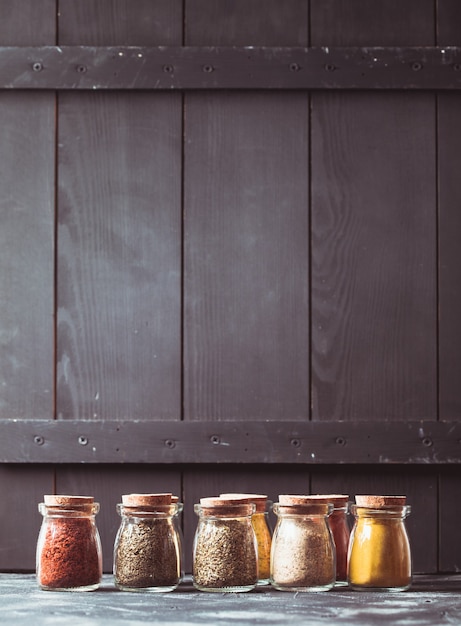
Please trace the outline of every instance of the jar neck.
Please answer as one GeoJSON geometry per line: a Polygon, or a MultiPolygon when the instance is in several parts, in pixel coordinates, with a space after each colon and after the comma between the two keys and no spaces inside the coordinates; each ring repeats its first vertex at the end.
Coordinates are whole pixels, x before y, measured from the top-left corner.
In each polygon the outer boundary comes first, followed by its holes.
{"type": "Polygon", "coordinates": [[[142,505],[138,506],[127,506],[120,503],[116,506],[117,511],[121,517],[132,518],[161,519],[172,519],[181,513],[183,509],[183,504],[178,502],[173,504],[163,505],[146,506],[142,505]]]}
{"type": "Polygon", "coordinates": [[[38,505],[39,511],[44,517],[53,518],[94,518],[99,511],[99,503],[95,503],[80,505],[75,505],[71,507],[67,506],[51,505],[47,505],[43,502],[38,505]]]}
{"type": "Polygon", "coordinates": [[[356,519],[363,518],[379,520],[388,519],[404,520],[410,513],[412,508],[408,505],[398,506],[390,505],[377,508],[367,507],[363,507],[356,505],[351,505],[351,511],[356,519]]]}

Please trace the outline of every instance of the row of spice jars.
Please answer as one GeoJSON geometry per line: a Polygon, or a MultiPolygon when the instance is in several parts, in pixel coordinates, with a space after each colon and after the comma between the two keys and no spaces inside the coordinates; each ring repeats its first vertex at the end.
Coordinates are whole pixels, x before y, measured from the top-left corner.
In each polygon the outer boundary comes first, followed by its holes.
{"type": "MultiPolygon", "coordinates": [[[[404,590],[411,584],[411,555],[404,520],[409,511],[404,496],[356,496],[356,504],[350,508],[356,520],[350,536],[347,520],[348,496],[340,495],[295,496],[282,494],[272,508],[278,519],[272,538],[267,518],[269,504],[265,495],[236,493],[201,499],[194,509],[199,518],[193,546],[193,585],[201,591],[249,591],[259,584],[269,584],[280,590],[307,591],[328,590],[335,585],[348,584],[355,589],[404,590]]],[[[158,494],[127,494],[117,507],[121,520],[114,547],[114,576],[116,587],[122,590],[171,591],[178,586],[182,578],[183,544],[178,518],[183,506],[172,493],[158,494]]],[[[93,590],[99,586],[102,575],[101,545],[95,521],[99,506],[91,496],[46,496],[38,508],[44,517],[37,546],[37,578],[42,589],[63,590],[93,590]]]]}

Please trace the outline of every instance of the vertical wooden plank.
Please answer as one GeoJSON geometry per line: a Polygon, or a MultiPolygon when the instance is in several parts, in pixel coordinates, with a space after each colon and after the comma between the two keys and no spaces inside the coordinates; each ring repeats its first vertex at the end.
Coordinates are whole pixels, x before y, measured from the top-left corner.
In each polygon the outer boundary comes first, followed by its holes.
{"type": "Polygon", "coordinates": [[[60,468],[56,483],[56,492],[93,496],[100,505],[100,511],[97,516],[96,521],[101,539],[103,555],[103,568],[105,572],[112,572],[114,540],[120,523],[120,518],[117,513],[116,508],[117,503],[121,502],[121,495],[128,493],[157,493],[170,492],[182,497],[180,472],[173,468],[156,467],[151,465],[142,467],[134,465],[124,465],[85,466],[65,465],[60,468]]]}
{"type": "MultiPolygon", "coordinates": [[[[215,93],[187,95],[185,126],[185,368],[185,419],[305,419],[309,410],[308,377],[308,202],[307,189],[308,171],[307,150],[308,100],[304,94],[215,93]]],[[[218,11],[215,2],[186,2],[186,41],[191,45],[267,44],[276,45],[280,42],[298,44],[307,37],[305,3],[248,2],[233,2],[232,10],[218,11]],[[273,27],[288,13],[291,17],[285,29],[273,27]]]]}
{"type": "Polygon", "coordinates": [[[62,45],[102,45],[106,46],[117,45],[123,46],[130,45],[137,46],[180,45],[182,40],[182,0],[100,0],[93,2],[86,0],[59,0],[59,40],[62,45]]]}
{"type": "Polygon", "coordinates": [[[187,419],[284,419],[302,418],[308,416],[308,319],[307,296],[308,277],[307,156],[306,146],[308,113],[305,95],[213,94],[189,96],[186,116],[185,197],[185,414],[187,419]]]}
{"type": "MultiPolygon", "coordinates": [[[[459,255],[459,242],[461,234],[461,219],[459,208],[461,201],[461,186],[457,165],[461,157],[461,123],[459,117],[461,98],[457,93],[438,94],[438,152],[439,224],[439,386],[440,420],[461,420],[461,399],[458,373],[461,369],[461,336],[459,322],[461,315],[461,299],[459,289],[461,278],[459,255]]],[[[439,571],[461,571],[461,540],[458,521],[461,514],[459,494],[460,477],[458,468],[443,468],[440,474],[440,496],[439,571]]],[[[441,46],[461,45],[461,34],[458,27],[461,17],[461,4],[455,0],[437,0],[438,35],[437,44],[441,46]]]]}
{"type": "MultiPolygon", "coordinates": [[[[407,503],[411,506],[411,512],[406,522],[412,551],[413,569],[414,573],[437,573],[437,548],[438,526],[437,496],[438,492],[437,473],[432,467],[398,467],[390,465],[375,468],[352,466],[342,467],[339,473],[337,468],[328,467],[316,468],[312,475],[312,493],[342,493],[350,495],[350,501],[354,502],[355,494],[384,494],[407,495],[407,503]]],[[[353,516],[349,521],[353,525],[353,516]]]]}
{"type": "Polygon", "coordinates": [[[0,418],[44,418],[53,416],[53,313],[54,201],[54,97],[43,93],[29,97],[19,92],[0,93],[0,146],[2,165],[0,169],[0,185],[3,191],[0,203],[1,227],[0,236],[0,418]]]}
{"type": "Polygon", "coordinates": [[[29,46],[54,45],[56,40],[56,0],[20,0],[2,0],[0,4],[0,33],[2,46],[29,46]]]}
{"type": "Polygon", "coordinates": [[[57,415],[64,418],[148,418],[177,419],[180,414],[180,189],[181,125],[180,100],[173,94],[126,93],[70,94],[60,96],[59,140],[58,323],[57,415]]]}
{"type": "MultiPolygon", "coordinates": [[[[312,339],[313,419],[433,419],[436,415],[437,390],[436,377],[436,316],[435,111],[434,97],[430,94],[378,93],[315,93],[312,107],[312,339]]],[[[399,23],[407,24],[418,13],[424,12],[424,32],[406,31],[405,45],[432,43],[433,23],[432,6],[427,2],[373,2],[373,11],[365,10],[368,2],[318,1],[312,3],[312,45],[364,45],[361,33],[381,29],[382,39],[372,43],[403,44],[399,23]],[[349,12],[346,31],[342,20],[346,7],[349,12]]]]}
{"type": "Polygon", "coordinates": [[[307,46],[308,26],[308,2],[304,0],[235,0],[231,2],[217,2],[213,0],[186,0],[186,26],[185,37],[186,45],[208,46],[213,45],[256,46],[307,46]]]}
{"type": "MultiPolygon", "coordinates": [[[[53,416],[54,396],[53,364],[54,262],[54,214],[55,96],[51,93],[1,92],[0,97],[0,187],[2,191],[0,209],[0,418],[49,418],[53,416]]],[[[36,543],[41,520],[37,508],[42,493],[53,486],[53,471],[49,466],[2,465],[0,469],[0,491],[3,497],[0,512],[0,571],[34,570],[36,543]]],[[[3,46],[50,45],[55,44],[55,0],[42,0],[39,4],[34,0],[4,0],[0,6],[0,39],[3,46]]]]}
{"type": "Polygon", "coordinates": [[[28,465],[4,464],[0,466],[0,487],[2,495],[2,505],[0,509],[0,571],[35,571],[35,554],[38,535],[42,519],[38,509],[38,503],[43,501],[43,494],[53,491],[52,468],[46,465],[32,467],[28,465]]]}
{"type": "MultiPolygon", "coordinates": [[[[181,145],[182,127],[181,94],[165,93],[104,93],[62,93],[59,102],[59,185],[58,278],[57,415],[64,418],[89,418],[176,419],[180,418],[181,384],[181,277],[181,145]]],[[[104,0],[96,6],[82,1],[60,3],[59,43],[96,45],[145,44],[150,27],[155,24],[149,44],[181,43],[182,2],[123,2],[119,0],[104,0]]]]}
{"type": "Polygon", "coordinates": [[[434,45],[434,0],[374,0],[370,2],[366,0],[310,0],[312,45],[361,46],[422,46],[434,45]]]}

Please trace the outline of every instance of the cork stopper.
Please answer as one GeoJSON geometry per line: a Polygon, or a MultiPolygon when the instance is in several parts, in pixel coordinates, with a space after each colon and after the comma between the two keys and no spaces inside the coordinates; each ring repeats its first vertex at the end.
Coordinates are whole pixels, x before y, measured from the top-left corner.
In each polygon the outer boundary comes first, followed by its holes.
{"type": "Polygon", "coordinates": [[[314,494],[310,496],[312,502],[323,503],[329,503],[333,504],[334,508],[338,508],[345,507],[349,500],[349,495],[341,494],[314,494]]]}
{"type": "Polygon", "coordinates": [[[279,496],[279,503],[275,510],[285,514],[290,512],[302,514],[325,515],[330,514],[333,507],[331,501],[319,501],[318,496],[306,495],[301,495],[283,494],[279,496]]]}
{"type": "Polygon", "coordinates": [[[400,495],[401,496],[378,495],[356,495],[355,498],[357,506],[361,507],[374,508],[380,508],[386,506],[404,506],[406,503],[406,496],[400,495]]]}
{"type": "Polygon", "coordinates": [[[133,493],[122,495],[122,505],[129,507],[141,507],[139,506],[154,507],[160,505],[168,505],[172,503],[172,493],[163,493],[147,494],[133,493]]]}
{"type": "Polygon", "coordinates": [[[69,507],[76,506],[89,505],[94,503],[94,497],[90,496],[57,495],[44,495],[44,504],[47,506],[56,506],[69,507]]]}
{"type": "Polygon", "coordinates": [[[220,499],[237,499],[248,500],[254,504],[256,508],[256,512],[265,512],[266,508],[267,499],[267,495],[260,494],[244,493],[225,493],[220,495],[220,499]]]}
{"type": "Polygon", "coordinates": [[[249,498],[241,497],[225,497],[215,496],[213,497],[205,497],[200,499],[200,504],[204,515],[216,515],[245,516],[250,515],[254,512],[255,506],[249,498]]]}

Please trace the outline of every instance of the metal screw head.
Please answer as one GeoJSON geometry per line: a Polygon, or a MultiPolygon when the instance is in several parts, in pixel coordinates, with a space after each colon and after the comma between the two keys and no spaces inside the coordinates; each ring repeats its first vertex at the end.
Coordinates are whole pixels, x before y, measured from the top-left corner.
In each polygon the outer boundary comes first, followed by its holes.
{"type": "Polygon", "coordinates": [[[174,71],[174,67],[171,65],[164,65],[163,67],[163,71],[166,73],[173,73],[174,71]]]}
{"type": "Polygon", "coordinates": [[[325,70],[331,72],[336,70],[336,66],[333,64],[329,63],[325,65],[325,70]]]}
{"type": "Polygon", "coordinates": [[[347,442],[346,438],[340,436],[336,438],[335,442],[336,444],[341,446],[345,446],[347,442]]]}
{"type": "Polygon", "coordinates": [[[166,447],[171,449],[175,447],[176,444],[174,440],[168,439],[166,440],[165,441],[165,445],[166,447]]]}
{"type": "Polygon", "coordinates": [[[431,447],[433,445],[433,441],[431,438],[426,436],[422,440],[422,444],[427,447],[431,447]]]}
{"type": "Polygon", "coordinates": [[[44,437],[40,436],[41,435],[36,435],[33,440],[36,445],[43,445],[45,441],[44,437]]]}
{"type": "Polygon", "coordinates": [[[87,70],[86,66],[82,65],[78,65],[76,69],[78,73],[85,73],[87,70]]]}
{"type": "Polygon", "coordinates": [[[422,63],[418,62],[413,62],[411,66],[412,70],[415,71],[419,71],[421,70],[423,66],[422,63]]]}
{"type": "Polygon", "coordinates": [[[204,65],[202,68],[202,70],[206,73],[210,73],[214,71],[214,67],[211,65],[204,65]]]}
{"type": "Polygon", "coordinates": [[[34,62],[32,66],[33,71],[38,72],[40,72],[43,68],[43,66],[41,62],[34,62]]]}
{"type": "Polygon", "coordinates": [[[78,443],[83,446],[86,446],[88,443],[89,442],[87,437],[83,436],[79,436],[78,439],[78,443]]]}
{"type": "Polygon", "coordinates": [[[221,442],[221,438],[217,435],[212,435],[210,438],[211,443],[215,444],[219,444],[221,442]]]}
{"type": "Polygon", "coordinates": [[[300,71],[301,67],[296,63],[291,63],[290,66],[290,71],[295,72],[296,72],[300,71]]]}
{"type": "Polygon", "coordinates": [[[298,448],[301,446],[301,441],[298,439],[294,438],[290,440],[290,443],[293,447],[298,448]]]}

